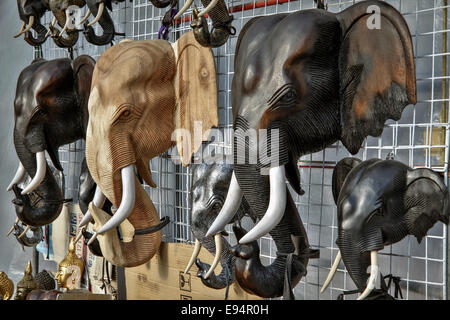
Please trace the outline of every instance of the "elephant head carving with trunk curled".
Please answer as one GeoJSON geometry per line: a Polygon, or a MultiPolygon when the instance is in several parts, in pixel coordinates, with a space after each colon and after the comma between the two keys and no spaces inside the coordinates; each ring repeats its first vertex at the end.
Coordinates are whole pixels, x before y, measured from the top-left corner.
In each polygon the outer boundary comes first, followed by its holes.
{"type": "Polygon", "coordinates": [[[112,3],[122,2],[125,0],[85,0],[88,10],[86,16],[81,20],[79,24],[81,24],[86,21],[91,14],[95,17],[90,23],[85,22],[85,27],[84,34],[87,41],[95,45],[99,46],[108,44],[112,42],[116,33],[113,21],[108,11],[112,11],[112,3]],[[103,35],[96,35],[92,25],[98,22],[103,30],[103,35]]]}
{"type": "MultiPolygon", "coordinates": [[[[227,41],[230,35],[234,35],[236,31],[232,25],[233,17],[229,12],[224,0],[201,0],[204,7],[204,9],[199,13],[195,5],[193,9],[193,19],[191,25],[196,39],[202,46],[209,47],[220,47],[227,41]],[[213,27],[210,33],[207,22],[205,16],[206,14],[211,18],[213,27]]],[[[190,7],[194,0],[187,0],[185,4],[173,18],[174,21],[181,17],[184,12],[190,7]]]]}
{"type": "Polygon", "coordinates": [[[136,177],[135,169],[149,186],[154,187],[148,161],[176,145],[184,165],[189,163],[193,152],[199,148],[205,132],[213,126],[217,126],[217,84],[214,60],[211,50],[198,45],[191,32],[185,34],[174,44],[161,40],[134,41],[125,40],[107,50],[99,59],[94,72],[91,93],[89,100],[89,121],[86,144],[86,159],[89,170],[98,187],[100,198],[110,200],[117,210],[111,217],[100,209],[95,198],[89,205],[90,218],[94,218],[94,235],[89,242],[98,238],[103,256],[111,263],[118,266],[137,266],[150,260],[159,247],[161,241],[160,220],[152,202],[136,177]],[[194,127],[199,131],[200,139],[191,143],[192,139],[177,135],[183,132],[194,132],[194,127]],[[120,225],[122,240],[118,238],[117,229],[120,225]],[[196,120],[201,127],[193,126],[196,120]]]}
{"type": "Polygon", "coordinates": [[[77,42],[79,38],[78,31],[72,23],[73,21],[70,8],[72,6],[77,6],[80,8],[84,7],[86,4],[85,0],[48,0],[50,9],[54,16],[53,20],[49,27],[49,31],[48,34],[52,34],[52,37],[56,45],[63,48],[70,48],[74,46],[77,42]],[[62,29],[60,30],[55,26],[57,22],[62,29]],[[64,36],[64,33],[67,33],[67,36],[64,36]]]}
{"type": "Polygon", "coordinates": [[[232,85],[232,108],[235,128],[233,176],[224,206],[206,236],[213,236],[221,231],[230,220],[243,196],[260,221],[256,226],[240,239],[240,244],[247,244],[268,233],[284,219],[287,212],[295,210],[287,192],[286,178],[297,193],[301,195],[300,176],[297,165],[298,157],[322,150],[339,139],[352,154],[358,152],[367,135],[380,136],[387,118],[398,120],[407,104],[416,102],[415,66],[411,36],[405,20],[395,8],[382,1],[363,1],[351,6],[340,13],[332,13],[319,9],[313,9],[253,18],[245,24],[239,36],[236,47],[234,68],[235,72],[232,85]],[[379,9],[380,29],[368,28],[372,14],[368,8],[375,4],[379,9]],[[256,132],[254,140],[249,142],[252,132],[256,132]],[[251,159],[242,157],[247,154],[256,156],[251,159]]]}
{"type": "MultiPolygon", "coordinates": [[[[259,255],[260,251],[257,241],[247,244],[239,244],[232,247],[222,234],[217,234],[214,239],[205,235],[223,206],[232,177],[233,170],[232,165],[223,163],[206,164],[206,163],[196,165],[193,169],[191,193],[192,198],[191,229],[196,239],[195,249],[185,272],[186,274],[195,261],[199,270],[198,274],[204,284],[215,289],[220,289],[231,283],[236,279],[241,287],[249,293],[268,298],[278,297],[286,293],[285,280],[287,256],[291,253],[295,254],[289,267],[291,271],[289,277],[290,287],[294,287],[306,273],[306,268],[310,258],[315,254],[309,247],[305,230],[291,198],[289,198],[289,208],[293,211],[285,213],[285,217],[270,233],[277,248],[277,257],[270,265],[265,266],[261,263],[259,255]],[[216,257],[211,267],[196,258],[202,246],[216,257]],[[220,261],[223,269],[219,275],[214,275],[214,269],[220,261]]],[[[246,232],[238,223],[246,215],[256,222],[256,216],[251,210],[244,197],[231,222],[235,222],[233,229],[238,241],[246,232]]]]}
{"type": "Polygon", "coordinates": [[[19,167],[7,190],[14,190],[15,196],[14,203],[17,216],[20,220],[29,226],[37,227],[49,224],[57,218],[61,210],[64,199],[61,190],[46,161],[45,152],[49,155],[55,168],[62,171],[62,167],[58,155],[58,147],[85,138],[88,119],[87,105],[90,91],[90,85],[95,62],[91,57],[83,55],[72,61],[68,59],[57,59],[48,61],[43,59],[36,60],[22,71],[18,79],[14,107],[15,122],[14,131],[14,145],[20,162],[19,167]],[[33,179],[23,190],[17,185],[27,173],[33,179]]]}
{"type": "Polygon", "coordinates": [[[440,175],[432,170],[424,168],[413,169],[398,161],[374,159],[363,161],[353,158],[345,158],[338,163],[333,173],[333,196],[337,206],[338,220],[338,238],[337,243],[340,250],[333,265],[328,277],[323,286],[323,292],[331,281],[336,271],[341,258],[361,294],[358,299],[365,299],[373,289],[378,276],[377,252],[386,246],[399,242],[408,235],[414,235],[419,242],[438,221],[448,224],[450,216],[448,203],[449,199],[448,189],[440,175]],[[367,272],[367,267],[371,265],[370,278],[367,272]]]}
{"type": "Polygon", "coordinates": [[[47,29],[41,24],[41,18],[46,12],[50,10],[48,0],[17,0],[17,4],[20,18],[23,22],[22,27],[18,34],[14,36],[16,38],[23,34],[25,34],[24,38],[27,43],[33,46],[37,46],[45,42],[46,38],[47,29]],[[37,34],[36,39],[31,32],[32,28],[37,34]]]}

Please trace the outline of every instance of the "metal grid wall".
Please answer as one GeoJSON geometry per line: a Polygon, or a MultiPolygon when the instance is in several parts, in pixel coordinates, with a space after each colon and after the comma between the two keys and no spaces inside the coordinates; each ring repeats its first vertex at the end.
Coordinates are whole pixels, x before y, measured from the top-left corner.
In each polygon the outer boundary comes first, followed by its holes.
{"type": "MultiPolygon", "coordinates": [[[[445,0],[387,0],[404,15],[413,36],[416,58],[418,97],[417,106],[407,106],[399,122],[389,121],[381,138],[368,138],[357,157],[362,159],[383,158],[392,151],[397,159],[413,167],[428,167],[440,172],[448,172],[449,137],[448,100],[448,72],[443,72],[442,59],[449,55],[442,39],[448,30],[443,28],[443,10],[448,7],[445,0]]],[[[324,294],[318,294],[336,254],[336,210],[331,191],[331,176],[335,163],[349,154],[339,142],[323,151],[302,158],[299,163],[305,195],[294,197],[312,247],[321,249],[321,259],[310,261],[307,275],[294,290],[297,299],[334,299],[344,290],[350,290],[355,288],[342,263],[331,285],[324,294]]],[[[402,291],[405,299],[447,299],[447,228],[438,222],[421,244],[410,236],[401,242],[382,251],[379,258],[381,271],[385,275],[391,273],[402,278],[402,291]]],[[[172,222],[163,230],[163,241],[194,242],[189,227],[190,198],[189,194],[191,178],[190,168],[174,164],[170,158],[172,150],[151,161],[151,171],[158,188],[154,189],[144,185],[161,216],[169,216],[172,222]]],[[[285,3],[273,5],[268,1],[260,8],[256,0],[227,1],[228,8],[253,2],[253,9],[233,13],[234,17],[233,25],[238,31],[223,47],[213,49],[218,73],[219,97],[219,129],[231,129],[232,121],[230,99],[233,70],[234,50],[238,34],[245,23],[256,16],[314,8],[314,0],[298,0],[278,1],[285,3]]],[[[148,0],[136,0],[114,6],[113,16],[118,32],[126,32],[127,36],[136,40],[157,39],[161,20],[166,10],[153,7],[148,0]]],[[[80,164],[84,156],[84,142],[80,141],[62,148],[60,155],[66,175],[66,197],[76,197],[80,164]]],[[[276,248],[270,237],[263,237],[260,241],[262,262],[268,264],[275,258],[276,248]]],[[[88,54],[96,58],[108,47],[96,47],[88,44],[81,34],[74,55],[88,54]]],[[[49,59],[67,56],[67,51],[56,47],[50,40],[43,45],[44,58],[49,59]]],[[[328,11],[338,12],[359,1],[328,0],[328,11]]],[[[174,41],[183,33],[191,30],[188,20],[169,31],[169,40],[174,41]]],[[[227,153],[231,153],[231,136],[225,136],[225,141],[215,141],[211,146],[217,150],[227,153]]],[[[192,12],[190,8],[182,17],[190,19],[192,12]]],[[[236,243],[230,229],[230,243],[236,243]]],[[[47,25],[52,19],[48,13],[45,21],[47,25]]],[[[196,5],[201,8],[201,3],[197,0],[196,5]]]]}

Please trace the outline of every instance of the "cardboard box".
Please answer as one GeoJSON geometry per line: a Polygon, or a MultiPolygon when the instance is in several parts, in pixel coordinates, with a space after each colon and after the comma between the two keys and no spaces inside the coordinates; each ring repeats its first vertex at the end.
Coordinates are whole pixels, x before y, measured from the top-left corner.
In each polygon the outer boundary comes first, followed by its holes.
{"type": "MultiPolygon", "coordinates": [[[[166,243],[162,242],[159,252],[148,263],[132,268],[125,268],[126,286],[127,300],[176,300],[180,299],[197,300],[223,300],[225,297],[226,288],[218,290],[210,288],[204,285],[196,275],[198,270],[197,266],[194,264],[188,274],[183,274],[192,254],[194,246],[189,244],[177,243],[166,243]]],[[[235,282],[229,287],[228,300],[250,300],[261,299],[260,297],[248,294],[235,282]]],[[[214,258],[206,249],[201,249],[199,256],[201,261],[211,264],[214,258]]],[[[220,265],[216,268],[215,273],[217,274],[222,270],[220,265]]]]}

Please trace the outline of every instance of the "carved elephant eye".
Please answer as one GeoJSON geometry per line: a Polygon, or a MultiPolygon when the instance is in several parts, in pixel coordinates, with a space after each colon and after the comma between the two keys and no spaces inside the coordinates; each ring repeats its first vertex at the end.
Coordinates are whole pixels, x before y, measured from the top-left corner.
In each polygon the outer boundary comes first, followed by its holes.
{"type": "Polygon", "coordinates": [[[128,105],[123,105],[119,107],[114,118],[114,121],[112,122],[127,122],[133,119],[133,111],[132,106],[128,105]]]}
{"type": "Polygon", "coordinates": [[[278,106],[283,106],[287,107],[291,106],[297,102],[298,98],[297,94],[295,90],[291,89],[279,100],[278,106]]]}
{"type": "Polygon", "coordinates": [[[127,110],[126,109],[123,113],[122,111],[120,118],[123,120],[128,119],[131,115],[131,111],[127,110]]]}
{"type": "Polygon", "coordinates": [[[211,210],[211,211],[216,212],[218,213],[221,209],[223,204],[222,203],[221,201],[217,200],[210,206],[211,210]]]}

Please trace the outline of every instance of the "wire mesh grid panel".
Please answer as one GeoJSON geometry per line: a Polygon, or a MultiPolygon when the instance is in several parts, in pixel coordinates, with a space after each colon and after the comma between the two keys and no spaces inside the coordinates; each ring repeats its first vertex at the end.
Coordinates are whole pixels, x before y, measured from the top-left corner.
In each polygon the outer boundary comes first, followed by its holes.
{"type": "MultiPolygon", "coordinates": [[[[447,31],[446,12],[448,5],[446,0],[387,0],[404,15],[413,36],[417,76],[418,102],[416,106],[408,106],[398,122],[388,121],[381,138],[368,138],[357,156],[361,159],[379,158],[384,159],[391,151],[397,159],[412,167],[427,167],[443,173],[448,173],[449,133],[448,120],[448,74],[445,62],[447,58],[447,31]]],[[[342,291],[355,289],[354,285],[342,263],[331,285],[323,294],[319,293],[338,250],[335,243],[337,236],[337,214],[331,191],[331,175],[336,162],[350,154],[339,142],[320,152],[302,157],[298,163],[302,179],[302,188],[307,192],[302,196],[293,196],[308,235],[311,246],[320,250],[320,259],[310,260],[307,274],[293,291],[297,299],[335,299],[342,291]]],[[[408,237],[399,243],[384,249],[380,255],[380,269],[383,274],[391,274],[401,277],[402,294],[405,299],[447,299],[447,228],[439,222],[419,244],[415,238],[408,237]]],[[[234,17],[233,25],[237,32],[223,46],[213,49],[218,77],[219,128],[223,134],[207,147],[230,154],[232,140],[228,130],[232,127],[231,102],[231,87],[235,46],[240,30],[252,17],[315,8],[314,0],[241,0],[226,2],[234,17]]],[[[163,229],[163,241],[174,242],[193,242],[189,221],[190,205],[191,168],[175,164],[171,159],[172,149],[151,161],[152,178],[158,187],[152,188],[143,184],[161,217],[169,216],[172,222],[163,229]]],[[[167,9],[158,9],[146,0],[135,0],[115,5],[112,16],[118,32],[125,32],[127,37],[136,40],[157,39],[163,17],[167,9]]],[[[66,198],[72,197],[76,199],[80,164],[84,156],[84,140],[63,147],[60,151],[61,160],[66,176],[66,198]]],[[[173,26],[169,33],[169,41],[175,41],[181,34],[191,30],[192,8],[184,12],[180,24],[173,26]]],[[[259,239],[262,263],[270,264],[276,256],[276,248],[269,235],[259,239]]],[[[109,46],[95,47],[81,37],[74,51],[74,55],[88,54],[97,59],[109,46]]],[[[67,50],[57,48],[51,40],[42,45],[44,58],[51,59],[67,56],[67,50]]],[[[330,0],[325,2],[330,12],[338,12],[359,1],[330,0]]],[[[228,227],[230,244],[237,242],[228,227]]],[[[46,14],[44,22],[50,23],[52,15],[46,14]]],[[[201,10],[200,1],[194,1],[201,10]]]]}

